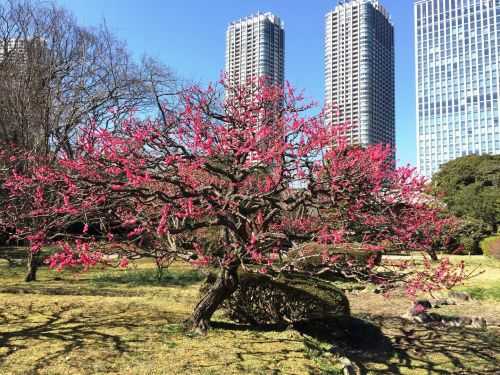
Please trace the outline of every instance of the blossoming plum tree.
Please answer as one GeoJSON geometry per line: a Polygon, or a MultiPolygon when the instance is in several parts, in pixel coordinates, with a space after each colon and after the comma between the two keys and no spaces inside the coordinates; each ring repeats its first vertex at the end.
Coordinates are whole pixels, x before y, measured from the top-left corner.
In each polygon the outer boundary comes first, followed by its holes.
{"type": "MultiPolygon", "coordinates": [[[[27,243],[29,247],[27,263],[28,269],[25,281],[35,281],[37,269],[41,262],[40,253],[42,246],[57,242],[69,237],[78,241],[78,246],[85,246],[83,241],[88,230],[89,218],[93,218],[93,212],[103,208],[104,198],[97,190],[81,190],[58,164],[52,162],[51,155],[44,156],[9,145],[4,147],[0,151],[0,194],[2,205],[0,212],[0,231],[8,234],[8,241],[27,243]]],[[[88,258],[85,263],[96,263],[97,259],[92,254],[88,254],[88,258]]],[[[84,251],[80,256],[85,256],[84,251]]]]}
{"type": "MultiPolygon", "coordinates": [[[[344,244],[359,243],[367,251],[382,251],[384,241],[403,244],[407,250],[426,250],[426,237],[414,235],[415,229],[424,223],[443,236],[440,216],[428,214],[440,210],[428,206],[420,199],[425,182],[408,168],[395,169],[391,149],[382,145],[364,147],[350,146],[342,135],[346,126],[332,122],[333,113],[322,112],[316,115],[304,115],[313,108],[289,84],[283,88],[267,85],[263,79],[240,87],[221,80],[225,95],[214,85],[204,89],[193,87],[183,93],[178,107],[163,106],[160,118],[153,120],[142,120],[132,117],[107,129],[91,124],[81,129],[72,158],[60,154],[54,174],[40,173],[44,167],[37,167],[29,177],[12,174],[4,184],[12,198],[18,189],[30,203],[26,215],[37,216],[40,210],[54,218],[57,228],[62,217],[83,222],[91,218],[91,231],[86,224],[77,241],[62,242],[63,251],[49,259],[53,267],[80,264],[87,266],[108,258],[103,255],[103,248],[121,248],[122,264],[127,262],[126,250],[132,245],[144,254],[160,250],[165,257],[185,260],[199,266],[209,266],[218,269],[218,278],[196,305],[188,324],[194,329],[205,331],[216,308],[238,287],[238,269],[275,275],[290,268],[288,250],[304,243],[314,243],[320,246],[325,267],[334,266],[339,259],[334,249],[344,244]],[[41,207],[38,182],[58,199],[42,200],[47,203],[41,207]]],[[[30,238],[33,249],[51,240],[46,220],[29,229],[37,235],[30,238]]],[[[457,273],[449,271],[458,281],[457,273]]]]}

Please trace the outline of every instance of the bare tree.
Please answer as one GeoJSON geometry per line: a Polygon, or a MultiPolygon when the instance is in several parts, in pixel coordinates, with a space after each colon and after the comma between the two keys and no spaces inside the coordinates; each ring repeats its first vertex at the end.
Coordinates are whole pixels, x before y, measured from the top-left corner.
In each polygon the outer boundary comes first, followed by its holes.
{"type": "Polygon", "coordinates": [[[145,57],[139,62],[135,62],[125,43],[113,36],[104,23],[93,29],[79,26],[71,13],[55,4],[33,0],[7,0],[5,4],[0,6],[0,144],[7,145],[11,144],[44,157],[54,155],[63,149],[68,156],[73,154],[72,145],[81,125],[91,121],[102,125],[113,124],[134,112],[150,116],[161,115],[166,101],[178,92],[180,84],[170,69],[154,59],[145,57]]]}
{"type": "Polygon", "coordinates": [[[169,69],[148,57],[138,64],[133,61],[125,43],[115,38],[104,24],[92,29],[79,26],[72,15],[66,10],[55,5],[30,1],[8,0],[5,6],[0,7],[0,139],[45,153],[63,148],[70,150],[71,140],[78,126],[90,120],[100,122],[112,122],[134,110],[150,112],[165,94],[175,92],[177,81],[169,69]]]}

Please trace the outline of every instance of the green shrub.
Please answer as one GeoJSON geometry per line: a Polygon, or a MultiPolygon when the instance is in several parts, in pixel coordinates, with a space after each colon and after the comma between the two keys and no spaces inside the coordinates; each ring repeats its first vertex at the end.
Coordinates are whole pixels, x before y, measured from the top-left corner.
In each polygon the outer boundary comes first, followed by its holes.
{"type": "Polygon", "coordinates": [[[492,236],[481,241],[480,245],[484,255],[498,259],[500,259],[500,236],[492,236]]]}
{"type": "MultiPolygon", "coordinates": [[[[240,272],[239,277],[239,287],[223,305],[223,309],[227,317],[237,322],[261,325],[266,324],[286,324],[311,321],[327,321],[333,318],[349,316],[350,312],[348,300],[342,291],[329,282],[320,279],[294,274],[281,275],[280,278],[274,280],[264,274],[246,273],[240,272]]],[[[215,275],[207,277],[207,281],[202,287],[202,294],[215,280],[215,275]]]]}
{"type": "Polygon", "coordinates": [[[441,196],[449,211],[453,214],[459,217],[467,217],[474,218],[488,224],[491,230],[496,232],[500,219],[500,180],[500,155],[470,155],[455,159],[441,166],[440,171],[433,176],[432,182],[432,186],[435,193],[441,196]]]}
{"type": "Polygon", "coordinates": [[[481,240],[491,235],[491,231],[488,225],[480,220],[472,219],[463,219],[457,231],[453,234],[454,238],[447,246],[447,253],[451,253],[458,254],[457,250],[460,245],[464,248],[460,253],[465,254],[481,254],[481,248],[479,244],[481,240]]]}
{"type": "Polygon", "coordinates": [[[491,230],[488,224],[484,223],[483,221],[472,219],[466,219],[464,223],[461,228],[461,234],[472,238],[479,241],[488,236],[491,235],[491,230]]]}
{"type": "Polygon", "coordinates": [[[462,253],[465,254],[470,254],[474,255],[482,253],[480,251],[479,242],[473,238],[471,237],[463,237],[461,238],[460,239],[460,244],[461,244],[463,248],[462,253]]]}

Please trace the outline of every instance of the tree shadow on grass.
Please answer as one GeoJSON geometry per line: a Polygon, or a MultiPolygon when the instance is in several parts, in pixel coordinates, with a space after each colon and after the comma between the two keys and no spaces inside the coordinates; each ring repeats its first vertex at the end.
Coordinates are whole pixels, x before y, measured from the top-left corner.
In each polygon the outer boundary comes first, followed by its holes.
{"type": "Polygon", "coordinates": [[[392,360],[400,368],[406,368],[434,374],[497,374],[500,367],[499,357],[500,349],[500,337],[495,327],[487,330],[465,327],[452,327],[436,323],[424,325],[410,322],[403,318],[372,315],[366,315],[362,318],[370,321],[381,329],[390,337],[393,344],[395,356],[392,360]]]}
{"type": "MultiPolygon", "coordinates": [[[[280,332],[290,329],[296,330],[302,335],[302,339],[289,339],[295,342],[299,341],[304,346],[300,353],[310,358],[322,359],[326,349],[322,343],[326,343],[329,347],[333,346],[333,353],[345,355],[356,363],[371,362],[375,359],[387,363],[395,354],[395,349],[390,341],[376,325],[364,320],[353,318],[346,318],[328,322],[320,321],[301,323],[297,323],[288,326],[281,324],[253,325],[216,321],[211,323],[213,328],[233,331],[237,333],[241,331],[253,331],[257,339],[260,333],[271,332],[280,332]]],[[[333,363],[331,363],[330,372],[316,368],[311,368],[311,373],[315,374],[324,373],[333,373],[333,363]]],[[[293,352],[286,351],[278,353],[279,356],[296,354],[293,352]]],[[[250,343],[246,342],[240,346],[242,350],[250,343]]],[[[259,353],[245,351],[244,355],[259,353]]],[[[361,370],[366,370],[361,366],[361,370]]]]}
{"type": "Polygon", "coordinates": [[[317,332],[317,337],[323,340],[332,341],[339,350],[358,365],[362,374],[401,374],[402,370],[435,374],[496,374],[500,365],[497,360],[500,352],[500,340],[495,332],[469,328],[445,326],[437,323],[433,325],[423,325],[414,323],[399,317],[390,317],[374,315],[365,315],[360,317],[338,322],[337,330],[332,330],[330,334],[321,331],[317,332]]]}
{"type": "MultiPolygon", "coordinates": [[[[72,360],[77,362],[78,367],[92,366],[94,362],[85,363],[77,358],[80,351],[90,351],[102,356],[101,360],[107,364],[113,363],[113,359],[134,352],[146,342],[148,335],[138,335],[133,332],[144,332],[145,321],[134,310],[142,308],[133,304],[114,305],[112,311],[90,310],[82,310],[81,305],[73,303],[65,303],[60,305],[56,303],[49,308],[45,307],[22,306],[6,307],[0,312],[0,369],[4,366],[11,356],[17,355],[15,362],[24,361],[23,368],[27,373],[35,373],[55,362],[60,362],[74,354],[72,360]],[[38,346],[44,347],[40,352],[35,351],[38,346]],[[28,357],[33,359],[28,362],[28,357]]],[[[182,317],[158,311],[152,318],[152,310],[141,309],[151,321],[147,322],[159,327],[166,322],[180,320],[182,317]]],[[[91,374],[91,368],[87,368],[91,374]]]]}
{"type": "Polygon", "coordinates": [[[211,328],[232,331],[243,331],[266,332],[279,332],[287,330],[289,328],[287,325],[279,324],[252,325],[232,322],[226,321],[212,321],[210,324],[211,328]]]}
{"type": "MultiPolygon", "coordinates": [[[[289,329],[286,325],[278,324],[261,325],[259,326],[237,323],[226,321],[211,321],[211,329],[224,331],[224,337],[230,338],[233,349],[231,355],[221,355],[218,360],[208,364],[202,364],[201,361],[192,364],[195,369],[207,371],[205,373],[223,374],[220,369],[236,369],[242,373],[249,373],[248,364],[254,362],[258,362],[258,370],[250,373],[269,374],[287,374],[279,368],[290,366],[290,363],[303,361],[304,353],[302,346],[303,340],[299,335],[274,335],[271,333],[279,333],[289,329]]],[[[224,349],[226,345],[221,345],[221,354],[224,349]]],[[[311,374],[319,374],[323,372],[316,371],[311,374]]]]}
{"type": "MultiPolygon", "coordinates": [[[[292,327],[304,336],[304,345],[308,347],[308,338],[333,345],[333,352],[347,357],[359,367],[361,374],[400,374],[411,371],[433,374],[498,374],[500,346],[500,338],[497,332],[468,328],[450,327],[439,325],[426,325],[415,324],[399,317],[389,317],[373,315],[364,315],[327,323],[323,322],[296,324],[292,327]]],[[[279,325],[251,326],[224,322],[214,322],[213,327],[237,331],[249,330],[265,332],[286,330],[287,326],[279,325]]]]}
{"type": "MultiPolygon", "coordinates": [[[[500,338],[494,330],[483,331],[476,329],[417,325],[400,318],[374,315],[365,315],[326,324],[296,324],[293,328],[301,333],[303,337],[280,335],[276,337],[266,332],[288,330],[284,325],[270,325],[258,327],[226,322],[213,322],[213,328],[228,331],[234,336],[230,340],[237,348],[231,360],[222,354],[218,360],[205,365],[205,361],[191,361],[191,367],[219,370],[230,363],[237,369],[248,355],[262,362],[262,367],[272,373],[282,364],[302,358],[312,352],[309,338],[332,345],[333,351],[346,356],[358,365],[362,374],[396,374],[418,372],[430,374],[497,374],[499,369],[500,338]],[[243,331],[253,331],[245,339],[243,331]]],[[[27,373],[35,373],[66,357],[88,373],[96,372],[92,365],[99,362],[107,366],[123,355],[129,356],[144,349],[150,332],[162,332],[169,337],[179,333],[184,315],[151,310],[150,306],[134,303],[127,304],[117,303],[110,307],[98,306],[82,309],[81,304],[65,302],[61,304],[54,303],[49,306],[9,305],[0,309],[0,368],[8,365],[12,356],[14,363],[27,360],[22,357],[32,357],[32,363],[23,366],[27,373]],[[92,361],[79,360],[77,353],[83,351],[92,356],[92,361]]],[[[320,373],[315,367],[310,373],[320,373]]],[[[221,344],[221,352],[227,347],[221,344]]]]}
{"type": "Polygon", "coordinates": [[[133,269],[118,271],[110,271],[99,273],[90,273],[82,274],[85,278],[77,278],[70,272],[55,274],[53,278],[41,282],[25,283],[21,281],[25,271],[24,267],[8,267],[0,264],[0,282],[2,278],[19,279],[19,282],[0,285],[0,293],[23,294],[64,295],[97,296],[126,296],[131,297],[144,295],[144,291],[135,289],[123,290],[123,286],[132,287],[185,287],[199,283],[207,276],[196,270],[169,271],[164,273],[162,279],[158,280],[156,269],[133,269]]]}
{"type": "Polygon", "coordinates": [[[364,364],[371,363],[385,364],[385,369],[382,373],[400,374],[398,367],[391,363],[391,359],[396,355],[397,351],[390,339],[381,330],[378,326],[369,321],[353,317],[347,317],[334,320],[327,322],[314,322],[295,324],[294,328],[300,332],[304,337],[306,346],[310,346],[317,347],[316,341],[332,345],[330,351],[338,355],[343,356],[348,358],[358,367],[362,374],[366,374],[369,370],[364,364]]]}

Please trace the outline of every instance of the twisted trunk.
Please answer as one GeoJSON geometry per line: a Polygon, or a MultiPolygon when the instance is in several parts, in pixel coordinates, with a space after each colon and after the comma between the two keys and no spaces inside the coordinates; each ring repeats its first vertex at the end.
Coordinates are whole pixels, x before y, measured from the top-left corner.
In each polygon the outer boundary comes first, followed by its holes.
{"type": "Polygon", "coordinates": [[[204,334],[209,327],[210,320],[214,313],[220,306],[224,300],[228,298],[238,287],[238,283],[237,266],[232,266],[229,268],[223,268],[219,273],[215,282],[197,304],[191,316],[186,323],[186,327],[196,332],[204,334]]]}

